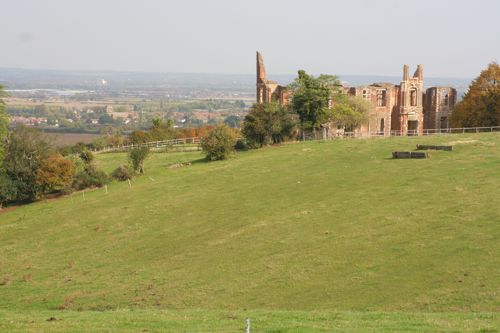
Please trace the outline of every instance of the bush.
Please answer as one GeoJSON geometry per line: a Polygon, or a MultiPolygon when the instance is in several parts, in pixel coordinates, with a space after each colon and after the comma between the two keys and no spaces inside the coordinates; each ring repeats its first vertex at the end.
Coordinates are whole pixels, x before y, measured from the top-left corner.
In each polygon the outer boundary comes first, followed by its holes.
{"type": "Polygon", "coordinates": [[[83,170],[77,173],[74,180],[73,185],[75,189],[79,190],[91,187],[101,187],[109,183],[109,177],[102,171],[97,169],[91,164],[85,166],[83,170]]]}
{"type": "Polygon", "coordinates": [[[91,151],[87,149],[83,149],[79,154],[80,158],[87,164],[89,164],[94,160],[94,156],[92,152],[91,151]]]}
{"type": "Polygon", "coordinates": [[[39,187],[42,194],[50,191],[59,190],[65,191],[67,189],[71,187],[75,173],[75,165],[72,160],[65,159],[61,154],[53,154],[42,161],[36,173],[36,185],[39,187]]]}
{"type": "Polygon", "coordinates": [[[124,181],[129,180],[133,178],[133,170],[128,166],[122,165],[117,168],[112,172],[111,177],[116,180],[120,181],[124,181]]]}
{"type": "Polygon", "coordinates": [[[147,147],[139,147],[131,150],[129,154],[129,158],[132,164],[133,170],[137,172],[144,173],[144,162],[147,157],[149,154],[149,148],[147,147]]]}
{"type": "Polygon", "coordinates": [[[235,150],[240,151],[245,151],[249,149],[250,148],[246,139],[238,139],[236,142],[235,147],[234,145],[235,150]]]}
{"type": "Polygon", "coordinates": [[[0,210],[4,204],[16,200],[18,196],[18,186],[15,181],[14,181],[8,177],[9,176],[4,173],[0,173],[0,210]]]}
{"type": "Polygon", "coordinates": [[[206,158],[211,161],[227,159],[234,150],[234,147],[236,143],[236,136],[233,130],[224,125],[219,125],[213,129],[205,136],[201,140],[201,146],[203,150],[206,154],[206,158]]]}
{"type": "Polygon", "coordinates": [[[276,103],[257,103],[259,104],[254,104],[248,115],[245,116],[243,126],[242,133],[248,141],[253,147],[259,147],[266,145],[280,143],[284,141],[292,139],[296,134],[296,129],[297,121],[296,117],[292,114],[284,107],[276,103]]]}

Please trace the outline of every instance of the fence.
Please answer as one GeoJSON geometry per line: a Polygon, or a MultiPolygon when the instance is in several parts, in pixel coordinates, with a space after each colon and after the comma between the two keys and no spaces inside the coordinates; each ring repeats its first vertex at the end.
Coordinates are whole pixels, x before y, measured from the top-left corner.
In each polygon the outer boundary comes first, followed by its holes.
{"type": "MultiPolygon", "coordinates": [[[[421,136],[442,135],[455,134],[478,133],[492,133],[496,132],[500,133],[500,126],[495,126],[491,127],[478,127],[456,128],[430,129],[425,129],[422,134],[414,130],[408,131],[404,133],[400,131],[380,132],[370,132],[366,133],[360,132],[340,132],[324,137],[319,131],[316,136],[312,135],[305,135],[303,139],[307,141],[312,140],[356,138],[377,138],[397,136],[421,136]]],[[[139,144],[122,145],[105,147],[101,149],[95,149],[94,153],[114,152],[127,151],[139,147],[147,147],[153,149],[165,149],[169,148],[173,151],[200,150],[200,137],[185,138],[159,141],[148,142],[139,144]]]]}
{"type": "Polygon", "coordinates": [[[405,133],[401,131],[379,132],[338,132],[324,137],[320,131],[315,136],[311,134],[304,136],[304,140],[342,139],[357,138],[377,138],[399,136],[424,136],[441,135],[456,134],[479,133],[492,133],[496,132],[500,133],[500,126],[495,126],[491,127],[477,127],[455,128],[431,129],[425,129],[422,134],[415,130],[410,130],[405,133]]]}
{"type": "Polygon", "coordinates": [[[167,140],[147,142],[145,143],[125,145],[121,145],[105,147],[101,149],[95,149],[94,151],[95,153],[114,152],[127,151],[136,148],[142,147],[146,147],[152,149],[163,149],[182,150],[200,150],[200,137],[192,137],[190,138],[186,138],[167,140]]]}

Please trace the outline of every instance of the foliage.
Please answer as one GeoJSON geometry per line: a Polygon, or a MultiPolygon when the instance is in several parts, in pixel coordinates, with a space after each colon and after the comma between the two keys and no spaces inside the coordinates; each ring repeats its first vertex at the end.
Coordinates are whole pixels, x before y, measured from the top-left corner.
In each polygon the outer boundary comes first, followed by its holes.
{"type": "Polygon", "coordinates": [[[71,187],[75,173],[75,165],[73,161],[65,158],[59,154],[52,154],[42,161],[36,173],[36,178],[35,180],[36,184],[40,189],[42,193],[46,193],[50,191],[59,190],[67,191],[71,187]]]}
{"type": "Polygon", "coordinates": [[[206,158],[211,161],[227,159],[234,150],[234,148],[236,141],[236,137],[235,132],[225,125],[218,125],[213,129],[205,136],[201,140],[201,146],[206,155],[206,158]]]}
{"type": "Polygon", "coordinates": [[[296,119],[286,108],[276,103],[255,103],[251,109],[248,115],[245,116],[242,132],[245,137],[251,145],[260,146],[279,143],[290,139],[294,136],[296,128],[296,119]]]}
{"type": "Polygon", "coordinates": [[[337,76],[321,75],[317,78],[308,74],[303,70],[298,70],[298,76],[295,80],[289,87],[293,92],[292,103],[293,111],[299,115],[300,122],[302,129],[307,128],[317,129],[323,123],[328,121],[329,113],[328,109],[333,94],[337,92],[339,84],[337,76]]]}
{"type": "Polygon", "coordinates": [[[0,172],[0,208],[6,203],[17,200],[18,195],[18,187],[15,181],[14,181],[4,172],[0,172]]]}
{"type": "Polygon", "coordinates": [[[5,112],[5,105],[2,99],[2,97],[6,97],[6,94],[4,90],[3,91],[3,86],[0,85],[0,169],[2,168],[2,164],[5,152],[5,143],[8,133],[8,128],[9,120],[5,112]]]}
{"type": "Polygon", "coordinates": [[[134,172],[130,167],[125,165],[122,165],[118,167],[111,173],[111,177],[116,180],[120,181],[124,181],[129,180],[133,178],[133,172],[134,172]]]}
{"type": "Polygon", "coordinates": [[[43,160],[49,156],[51,152],[50,144],[46,140],[42,133],[37,129],[20,126],[13,130],[8,136],[6,153],[4,163],[4,169],[6,174],[17,187],[15,200],[21,201],[24,200],[35,200],[41,192],[36,182],[36,178],[37,172],[43,160]]]}
{"type": "Polygon", "coordinates": [[[93,153],[88,149],[84,148],[79,154],[79,156],[83,162],[87,164],[91,164],[95,158],[93,153]]]}
{"type": "Polygon", "coordinates": [[[228,126],[232,128],[239,128],[241,123],[241,120],[239,116],[235,115],[230,115],[224,119],[224,123],[228,126]]]}
{"type": "Polygon", "coordinates": [[[244,138],[239,138],[241,139],[237,139],[237,140],[234,147],[236,151],[245,151],[249,149],[250,147],[246,139],[244,138]]]}
{"type": "Polygon", "coordinates": [[[479,127],[500,126],[500,65],[494,62],[489,65],[487,69],[483,70],[480,74],[471,84],[468,91],[462,100],[455,107],[450,120],[453,127],[479,127]]]}
{"type": "Polygon", "coordinates": [[[352,131],[366,121],[369,112],[372,107],[370,103],[362,98],[354,96],[338,94],[334,98],[334,106],[329,111],[329,120],[334,123],[337,127],[352,131]]]}
{"type": "Polygon", "coordinates": [[[73,188],[80,190],[87,188],[97,187],[101,187],[109,183],[109,177],[103,171],[99,170],[92,164],[88,164],[84,166],[82,171],[76,173],[76,175],[73,181],[73,188]]]}
{"type": "Polygon", "coordinates": [[[133,169],[135,172],[144,173],[144,162],[147,157],[149,154],[149,148],[147,147],[138,147],[133,149],[132,149],[129,154],[129,158],[132,165],[133,169]]]}

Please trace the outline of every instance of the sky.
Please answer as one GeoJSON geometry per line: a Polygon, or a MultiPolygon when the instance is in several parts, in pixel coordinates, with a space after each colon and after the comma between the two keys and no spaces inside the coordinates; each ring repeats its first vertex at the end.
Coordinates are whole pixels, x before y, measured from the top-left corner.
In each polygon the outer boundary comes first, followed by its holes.
{"type": "Polygon", "coordinates": [[[294,74],[299,68],[314,73],[361,75],[400,75],[405,62],[413,71],[418,63],[423,64],[425,76],[473,78],[492,61],[500,61],[500,0],[494,0],[266,0],[14,0],[0,0],[0,67],[20,68],[83,70],[109,70],[163,72],[245,74],[255,73],[255,50],[262,51],[268,73],[279,74],[294,74]]]}

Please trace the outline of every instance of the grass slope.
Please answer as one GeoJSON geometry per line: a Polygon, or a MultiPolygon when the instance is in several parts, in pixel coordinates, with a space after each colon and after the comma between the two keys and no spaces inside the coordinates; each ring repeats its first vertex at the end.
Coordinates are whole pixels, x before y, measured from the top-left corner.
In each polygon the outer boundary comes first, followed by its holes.
{"type": "MultiPolygon", "coordinates": [[[[493,134],[300,143],[241,153],[231,160],[211,163],[202,162],[200,153],[153,154],[146,164],[146,175],[135,180],[130,188],[127,183],[112,183],[107,195],[103,188],[70,197],[33,204],[0,214],[0,307],[5,317],[13,316],[10,310],[43,311],[58,309],[80,310],[137,309],[173,309],[239,310],[243,309],[405,312],[495,312],[500,310],[500,186],[500,136],[493,134]],[[411,150],[417,143],[444,144],[454,141],[454,152],[432,152],[428,160],[392,160],[389,153],[394,150],[411,150]],[[190,166],[171,169],[169,164],[192,161],[190,166]]],[[[98,156],[98,163],[109,172],[126,160],[124,153],[98,156]]]]}

